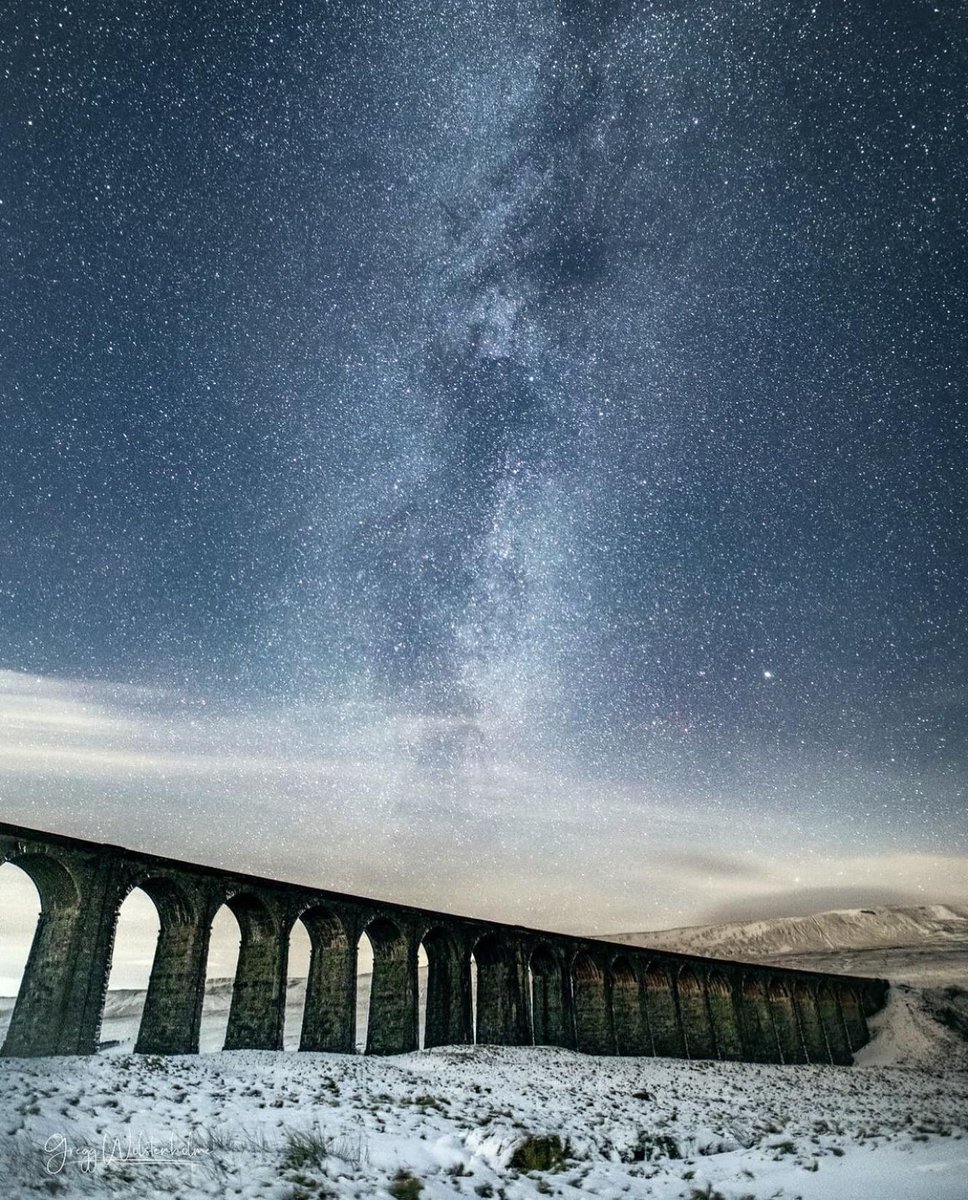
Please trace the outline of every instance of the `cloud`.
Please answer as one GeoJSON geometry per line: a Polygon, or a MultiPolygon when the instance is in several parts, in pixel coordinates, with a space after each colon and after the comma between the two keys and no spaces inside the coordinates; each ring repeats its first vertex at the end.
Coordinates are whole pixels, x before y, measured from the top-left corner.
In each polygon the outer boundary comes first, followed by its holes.
{"type": "Polygon", "coordinates": [[[748,857],[732,856],[713,853],[702,853],[691,852],[670,855],[668,861],[671,866],[676,867],[689,874],[724,880],[739,879],[749,881],[757,881],[768,877],[768,872],[764,865],[748,857]]]}
{"type": "Polygon", "coordinates": [[[900,889],[871,886],[828,886],[803,889],[787,892],[773,892],[743,899],[732,900],[704,914],[703,923],[715,924],[742,921],[765,920],[786,917],[799,917],[841,909],[857,909],[881,906],[918,906],[928,902],[950,900],[950,892],[943,895],[926,895],[900,889]]]}
{"type": "Polygon", "coordinates": [[[373,703],[229,706],[217,697],[23,675],[0,671],[0,799],[7,820],[184,859],[364,895],[565,931],[594,932],[665,927],[747,915],[770,916],[814,906],[968,900],[968,859],[888,850],[850,858],[851,841],[826,827],[806,832],[796,814],[764,813],[744,792],[715,794],[670,781],[578,777],[547,756],[522,748],[499,722],[395,709],[373,703]]]}

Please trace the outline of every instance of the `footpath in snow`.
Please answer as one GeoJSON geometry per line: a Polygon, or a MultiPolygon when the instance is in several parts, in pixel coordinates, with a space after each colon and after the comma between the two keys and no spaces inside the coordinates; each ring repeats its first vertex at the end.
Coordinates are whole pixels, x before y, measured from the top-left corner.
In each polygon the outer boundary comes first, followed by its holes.
{"type": "Polygon", "coordinates": [[[965,1043],[930,1019],[915,992],[895,992],[856,1068],[688,1062],[665,1059],[594,1058],[552,1048],[445,1048],[387,1059],[311,1054],[240,1052],[169,1058],[121,1055],[0,1062],[0,1194],[6,1200],[32,1196],[156,1198],[232,1197],[301,1200],[319,1197],[433,1200],[446,1197],[624,1197],[835,1200],[968,1200],[968,1066],[965,1043]]]}

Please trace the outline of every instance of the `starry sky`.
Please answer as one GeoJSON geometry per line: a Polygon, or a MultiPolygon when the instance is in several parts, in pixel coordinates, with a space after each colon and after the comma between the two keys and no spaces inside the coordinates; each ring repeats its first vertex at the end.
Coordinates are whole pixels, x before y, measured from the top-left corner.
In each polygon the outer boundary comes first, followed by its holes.
{"type": "Polygon", "coordinates": [[[0,224],[5,280],[0,296],[0,802],[5,819],[294,880],[550,928],[604,932],[877,904],[968,900],[968,724],[966,386],[968,28],[957,3],[708,1],[390,0],[24,3],[3,17],[0,224]]]}

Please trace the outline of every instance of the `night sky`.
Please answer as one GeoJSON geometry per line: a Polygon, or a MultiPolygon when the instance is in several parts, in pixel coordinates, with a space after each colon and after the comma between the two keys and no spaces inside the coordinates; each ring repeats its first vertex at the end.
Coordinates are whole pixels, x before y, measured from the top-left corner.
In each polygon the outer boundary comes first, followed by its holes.
{"type": "Polygon", "coordinates": [[[523,0],[39,4],[24,0],[3,16],[0,169],[0,805],[5,819],[295,880],[546,927],[606,931],[863,905],[968,900],[968,569],[968,305],[968,23],[958,3],[576,2],[523,0]]]}

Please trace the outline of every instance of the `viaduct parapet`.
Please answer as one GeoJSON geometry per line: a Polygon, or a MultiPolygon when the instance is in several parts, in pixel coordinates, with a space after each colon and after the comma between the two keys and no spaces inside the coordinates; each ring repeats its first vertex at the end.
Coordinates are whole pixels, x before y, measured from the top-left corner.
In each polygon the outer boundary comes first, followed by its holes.
{"type": "Polygon", "coordinates": [[[119,908],[129,893],[138,887],[154,901],[161,925],[135,1050],[159,1054],[197,1053],[211,924],[223,904],[235,915],[242,935],[224,1048],[282,1050],[290,932],[301,920],[312,942],[300,1050],[354,1053],[358,945],[366,932],[375,956],[365,1046],[369,1055],[415,1051],[419,1041],[418,948],[423,945],[428,961],[424,1044],[557,1045],[592,1054],[648,1055],[766,1062],[847,1064],[869,1037],[867,1018],[884,1006],[889,984],[882,980],[762,966],[659,951],[468,918],[255,877],[0,822],[0,863],[13,862],[30,876],[40,895],[41,913],[3,1049],[4,1056],[87,1054],[97,1051],[119,908]]]}

